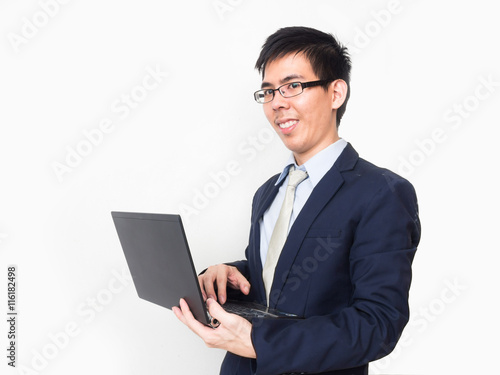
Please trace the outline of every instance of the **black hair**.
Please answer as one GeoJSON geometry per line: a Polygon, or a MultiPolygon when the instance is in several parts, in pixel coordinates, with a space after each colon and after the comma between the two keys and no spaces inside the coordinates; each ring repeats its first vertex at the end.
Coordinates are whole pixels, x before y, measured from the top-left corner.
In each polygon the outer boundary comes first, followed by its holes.
{"type": "MultiPolygon", "coordinates": [[[[339,43],[332,34],[328,34],[312,28],[304,27],[288,27],[280,29],[268,37],[262,48],[260,55],[256,63],[255,67],[264,78],[266,65],[271,62],[291,53],[297,54],[302,53],[309,61],[314,72],[320,80],[331,80],[342,79],[347,83],[348,89],[344,103],[338,108],[336,116],[337,128],[345,111],[348,100],[350,96],[350,81],[351,61],[346,47],[339,43]]],[[[327,91],[329,82],[321,86],[327,91]]]]}

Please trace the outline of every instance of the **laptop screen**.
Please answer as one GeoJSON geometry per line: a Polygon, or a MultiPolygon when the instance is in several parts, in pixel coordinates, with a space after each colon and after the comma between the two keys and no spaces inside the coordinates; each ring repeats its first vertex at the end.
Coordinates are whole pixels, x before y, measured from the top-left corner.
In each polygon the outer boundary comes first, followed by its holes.
{"type": "Polygon", "coordinates": [[[170,309],[174,306],[178,306],[180,298],[184,298],[187,302],[196,319],[206,324],[209,322],[197,279],[196,273],[181,220],[179,215],[120,212],[112,212],[113,220],[139,297],[146,300],[170,309]]]}

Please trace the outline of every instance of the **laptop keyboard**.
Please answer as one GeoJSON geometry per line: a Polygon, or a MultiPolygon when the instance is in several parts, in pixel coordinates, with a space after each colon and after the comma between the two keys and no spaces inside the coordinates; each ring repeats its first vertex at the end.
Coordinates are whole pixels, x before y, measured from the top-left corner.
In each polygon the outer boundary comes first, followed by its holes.
{"type": "Polygon", "coordinates": [[[253,318],[277,317],[277,315],[267,312],[261,308],[251,307],[251,304],[248,305],[241,303],[226,302],[222,307],[228,312],[241,316],[249,321],[253,318]]]}

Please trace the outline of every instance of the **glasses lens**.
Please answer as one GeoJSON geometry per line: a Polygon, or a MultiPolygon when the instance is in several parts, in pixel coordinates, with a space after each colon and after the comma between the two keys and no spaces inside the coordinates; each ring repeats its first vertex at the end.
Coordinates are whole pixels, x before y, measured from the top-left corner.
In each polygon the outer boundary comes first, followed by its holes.
{"type": "MultiPolygon", "coordinates": [[[[282,96],[286,98],[296,96],[303,92],[303,85],[299,82],[292,82],[279,87],[279,90],[282,96]]],[[[254,97],[257,102],[262,104],[267,103],[273,100],[274,96],[275,90],[271,89],[264,89],[258,91],[254,93],[254,97]]]]}
{"type": "Polygon", "coordinates": [[[270,89],[265,89],[267,90],[260,90],[256,92],[255,92],[254,96],[256,101],[261,104],[269,102],[274,98],[274,91],[270,89]]]}
{"type": "Polygon", "coordinates": [[[284,98],[285,97],[292,97],[301,94],[303,90],[300,82],[294,82],[287,84],[280,87],[280,91],[284,98]]]}
{"type": "Polygon", "coordinates": [[[264,103],[264,94],[263,90],[262,90],[255,92],[254,95],[255,100],[259,103],[264,103]]]}

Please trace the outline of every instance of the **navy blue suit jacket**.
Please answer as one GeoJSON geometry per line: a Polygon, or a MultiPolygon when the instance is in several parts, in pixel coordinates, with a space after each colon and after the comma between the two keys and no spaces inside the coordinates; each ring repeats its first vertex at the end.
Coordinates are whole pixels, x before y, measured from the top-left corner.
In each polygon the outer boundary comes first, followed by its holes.
{"type": "MultiPolygon", "coordinates": [[[[252,339],[257,355],[256,360],[241,357],[228,353],[221,367],[221,375],[274,375],[286,373],[308,373],[312,374],[359,375],[368,373],[368,362],[381,358],[393,350],[409,318],[408,295],[411,279],[411,265],[420,237],[417,201],[414,189],[408,181],[388,170],[380,168],[360,158],[352,146],[348,144],[333,166],[315,188],[293,224],[277,265],[271,292],[270,306],[306,318],[302,319],[253,319],[252,339]]],[[[260,219],[277,194],[279,186],[275,186],[277,174],[259,188],[253,199],[249,244],[246,250],[246,260],[232,263],[245,275],[251,284],[249,299],[265,304],[266,299],[262,276],[262,262],[260,256],[260,219]]]]}

